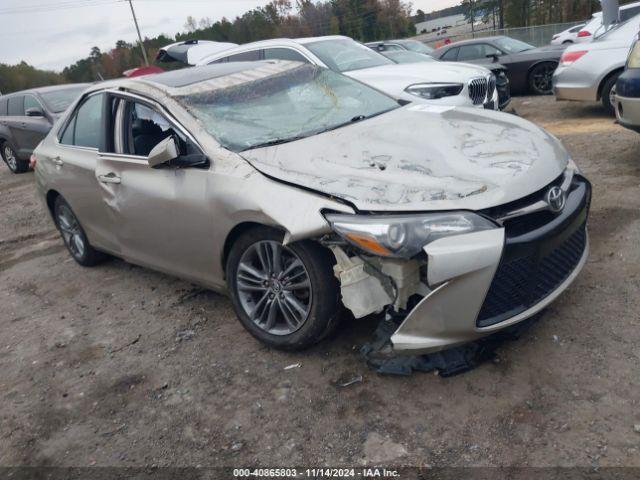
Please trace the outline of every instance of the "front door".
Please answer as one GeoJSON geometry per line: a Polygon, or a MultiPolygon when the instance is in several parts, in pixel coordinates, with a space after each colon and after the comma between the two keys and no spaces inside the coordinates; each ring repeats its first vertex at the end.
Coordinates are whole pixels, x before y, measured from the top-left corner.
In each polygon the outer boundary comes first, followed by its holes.
{"type": "Polygon", "coordinates": [[[116,153],[100,153],[95,175],[100,183],[103,199],[117,228],[117,232],[123,258],[135,263],[148,266],[192,280],[205,282],[211,274],[215,260],[210,243],[213,238],[213,211],[207,203],[210,174],[208,168],[174,168],[166,165],[153,169],[148,166],[147,158],[151,149],[168,136],[182,137],[179,142],[184,146],[185,139],[175,126],[149,104],[130,100],[119,102],[114,134],[120,138],[115,144],[116,153]]]}

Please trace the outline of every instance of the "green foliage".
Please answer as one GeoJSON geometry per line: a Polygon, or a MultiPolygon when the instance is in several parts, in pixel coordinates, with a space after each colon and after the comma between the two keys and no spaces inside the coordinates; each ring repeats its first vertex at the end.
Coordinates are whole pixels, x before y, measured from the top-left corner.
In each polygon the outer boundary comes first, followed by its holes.
{"type": "Polygon", "coordinates": [[[57,84],[65,83],[65,79],[60,74],[50,71],[39,70],[23,62],[16,65],[8,65],[0,63],[0,92],[5,93],[31,88],[57,84]]]}

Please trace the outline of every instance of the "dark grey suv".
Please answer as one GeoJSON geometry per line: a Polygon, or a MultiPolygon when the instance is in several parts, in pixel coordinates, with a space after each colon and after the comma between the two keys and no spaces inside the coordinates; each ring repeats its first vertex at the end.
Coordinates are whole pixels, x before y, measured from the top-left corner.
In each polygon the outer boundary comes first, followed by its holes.
{"type": "Polygon", "coordinates": [[[29,158],[35,148],[46,135],[62,112],[87,88],[90,84],[67,84],[26,90],[6,95],[0,97],[0,155],[13,173],[21,173],[29,170],[29,158]]]}

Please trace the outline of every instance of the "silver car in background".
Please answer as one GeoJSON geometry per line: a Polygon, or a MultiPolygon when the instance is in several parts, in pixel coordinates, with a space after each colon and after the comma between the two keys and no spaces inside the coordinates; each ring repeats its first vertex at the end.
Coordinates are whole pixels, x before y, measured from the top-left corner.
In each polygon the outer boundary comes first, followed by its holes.
{"type": "Polygon", "coordinates": [[[601,101],[604,107],[611,115],[615,115],[614,104],[614,88],[619,76],[624,70],[626,60],[631,46],[637,36],[640,26],[640,14],[625,22],[618,24],[591,43],[573,45],[567,48],[560,59],[560,63],[553,76],[553,90],[558,100],[567,100],[589,102],[601,101]]]}
{"type": "Polygon", "coordinates": [[[403,354],[432,352],[479,338],[536,315],[572,283],[588,256],[587,219],[591,188],[556,138],[517,116],[490,111],[419,104],[400,105],[396,100],[348,77],[304,62],[273,61],[219,64],[134,79],[124,79],[91,86],[36,150],[36,184],[73,258],[81,265],[94,266],[110,254],[229,294],[242,325],[265,345],[296,350],[316,343],[333,331],[344,307],[357,318],[393,311],[395,329],[385,348],[403,354]]]}

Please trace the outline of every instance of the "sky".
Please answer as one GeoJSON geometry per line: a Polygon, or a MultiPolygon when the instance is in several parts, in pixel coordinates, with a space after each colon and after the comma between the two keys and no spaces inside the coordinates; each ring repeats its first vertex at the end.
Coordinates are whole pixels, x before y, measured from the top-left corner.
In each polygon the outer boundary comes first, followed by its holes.
{"type": "MultiPolygon", "coordinates": [[[[0,31],[0,63],[16,64],[23,60],[38,68],[58,71],[80,59],[88,56],[91,46],[97,46],[103,50],[108,50],[120,39],[133,43],[137,39],[129,5],[126,0],[1,0],[0,5],[0,24],[4,26],[0,31]]],[[[190,15],[198,19],[208,16],[213,22],[225,16],[232,19],[255,7],[267,4],[270,0],[132,0],[143,36],[151,37],[163,33],[170,35],[183,31],[186,17],[190,15]]],[[[418,9],[428,12],[458,4],[461,0],[412,0],[414,12],[418,9]]]]}

